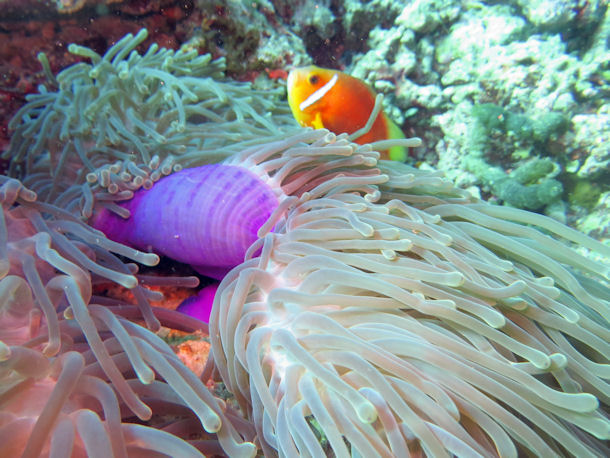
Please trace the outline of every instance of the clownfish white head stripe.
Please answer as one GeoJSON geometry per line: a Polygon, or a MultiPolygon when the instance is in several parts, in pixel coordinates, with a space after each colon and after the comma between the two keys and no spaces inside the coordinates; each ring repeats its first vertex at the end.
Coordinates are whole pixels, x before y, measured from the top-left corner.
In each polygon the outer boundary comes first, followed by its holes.
{"type": "Polygon", "coordinates": [[[331,79],[325,84],[314,92],[302,102],[299,105],[299,109],[302,111],[316,102],[326,95],[331,88],[335,85],[338,79],[338,74],[335,73],[331,79]]]}
{"type": "MultiPolygon", "coordinates": [[[[325,128],[337,134],[345,133],[352,134],[366,126],[375,107],[377,94],[365,82],[337,70],[312,66],[291,69],[287,79],[287,95],[289,105],[297,122],[302,126],[308,126],[317,129],[325,128]]],[[[377,142],[384,140],[403,139],[404,135],[398,126],[384,113],[380,111],[367,132],[355,139],[356,143],[363,144],[377,142]]],[[[383,159],[390,159],[404,162],[407,156],[406,146],[396,145],[380,152],[383,159]]]]}

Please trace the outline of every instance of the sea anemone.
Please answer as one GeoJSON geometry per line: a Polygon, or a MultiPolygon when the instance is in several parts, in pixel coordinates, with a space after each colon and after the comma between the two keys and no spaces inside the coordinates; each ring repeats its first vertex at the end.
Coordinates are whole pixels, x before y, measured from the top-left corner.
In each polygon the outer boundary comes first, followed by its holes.
{"type": "Polygon", "coordinates": [[[127,219],[106,208],[96,212],[90,223],[111,239],[144,250],[151,250],[192,266],[203,274],[220,279],[231,269],[243,261],[247,248],[257,240],[257,232],[278,206],[278,197],[272,188],[247,168],[235,165],[211,164],[182,170],[161,179],[149,189],[141,189],[135,192],[133,198],[121,203],[119,207],[129,213],[127,219]]]}
{"type": "MultiPolygon", "coordinates": [[[[116,253],[145,265],[156,265],[158,257],[113,242],[58,207],[36,202],[36,195],[16,180],[2,177],[0,195],[3,213],[0,223],[0,405],[2,412],[0,432],[7,456],[100,456],[127,456],[138,451],[156,452],[174,456],[199,456],[198,450],[225,450],[228,454],[250,455],[256,450],[252,444],[243,442],[226,416],[224,402],[214,397],[203,383],[181,363],[168,345],[153,332],[159,329],[160,322],[147,299],[155,295],[139,285],[136,265],[122,263],[116,253]],[[93,285],[101,280],[112,281],[131,289],[138,301],[138,313],[131,307],[93,294],[93,285]],[[193,432],[202,437],[203,431],[216,434],[217,439],[194,446],[185,441],[193,432]],[[154,422],[152,406],[157,413],[174,414],[174,419],[154,422]],[[124,318],[144,317],[147,329],[124,318]],[[141,423],[148,422],[158,429],[141,423]]],[[[164,324],[192,331],[202,325],[199,321],[193,325],[185,316],[166,311],[161,316],[164,324]]],[[[197,285],[197,278],[173,278],[175,284],[197,285]]]]}
{"type": "MultiPolygon", "coordinates": [[[[282,105],[266,104],[248,87],[223,80],[207,58],[154,48],[143,56],[132,50],[144,37],[127,37],[102,56],[74,45],[70,49],[93,60],[64,70],[56,78],[55,92],[41,91],[14,118],[11,172],[25,181],[1,178],[2,223],[0,227],[0,357],[0,439],[15,437],[10,453],[32,456],[58,451],[64,454],[137,455],[150,451],[175,456],[205,453],[252,457],[259,449],[267,456],[405,456],[423,454],[430,456],[607,455],[610,351],[608,267],[576,252],[576,247],[608,260],[609,248],[544,216],[478,201],[436,173],[380,160],[378,150],[392,146],[384,142],[361,146],[323,130],[302,130],[284,122],[282,105]],[[161,325],[188,331],[208,330],[206,324],[175,312],[154,310],[136,264],[154,265],[159,257],[133,248],[163,252],[164,241],[115,236],[133,247],[114,242],[85,222],[101,225],[108,217],[132,227],[141,211],[138,201],[196,172],[226,167],[255,176],[277,199],[242,246],[237,264],[224,276],[215,296],[209,327],[212,354],[200,379],[188,370],[156,334],[161,325]],[[121,284],[135,293],[137,307],[93,294],[95,284],[103,280],[121,284]],[[210,384],[229,388],[222,400],[207,391],[210,384]],[[84,120],[74,115],[93,102],[84,120]],[[194,70],[202,72],[204,82],[190,77],[194,70]],[[259,114],[250,104],[278,115],[259,114]],[[181,167],[207,166],[179,173],[181,167]]],[[[200,193],[196,199],[213,198],[203,206],[181,199],[168,201],[196,211],[213,209],[214,197],[200,193]]],[[[205,213],[199,216],[205,228],[232,239],[221,220],[208,222],[205,213]]],[[[162,281],[195,286],[197,278],[174,278],[162,281]]]]}
{"type": "Polygon", "coordinates": [[[45,202],[52,202],[70,211],[79,211],[85,219],[91,216],[93,206],[98,203],[111,207],[118,200],[130,199],[132,192],[142,187],[149,188],[161,177],[186,167],[217,162],[252,145],[267,142],[297,128],[286,102],[280,102],[278,90],[255,90],[250,83],[238,83],[224,77],[224,58],[213,60],[209,54],[201,55],[186,46],[178,52],[153,45],[142,55],[134,49],[147,38],[146,28],[134,36],[129,33],[101,56],[91,49],[73,44],[67,50],[90,61],[73,65],[53,76],[45,54],[38,55],[47,78],[47,83],[39,87],[40,93],[28,95],[26,104],[18,111],[8,126],[13,132],[9,148],[3,156],[10,161],[9,175],[21,178],[24,184],[38,193],[45,202]]]}
{"type": "Polygon", "coordinates": [[[254,424],[264,455],[322,456],[331,450],[337,456],[408,456],[423,451],[426,456],[516,456],[522,452],[543,456],[568,453],[575,456],[607,455],[603,441],[610,438],[610,422],[599,402],[608,403],[610,295],[606,286],[582,276],[608,281],[609,269],[576,253],[567,244],[571,242],[609,257],[609,248],[548,218],[527,212],[477,201],[435,173],[419,171],[405,165],[381,161],[369,148],[345,144],[345,158],[338,159],[333,138],[320,135],[316,148],[272,149],[264,146],[241,159],[251,167],[263,167],[272,178],[298,198],[271,232],[262,230],[249,253],[261,252],[231,271],[219,285],[209,325],[214,362],[223,380],[254,424]]]}

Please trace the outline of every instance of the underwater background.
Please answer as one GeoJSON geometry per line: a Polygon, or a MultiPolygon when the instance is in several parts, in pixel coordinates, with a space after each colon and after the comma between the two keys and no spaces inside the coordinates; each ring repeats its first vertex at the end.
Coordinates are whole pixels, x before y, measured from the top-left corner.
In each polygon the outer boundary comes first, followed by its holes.
{"type": "Polygon", "coordinates": [[[545,213],[599,239],[607,239],[610,214],[608,208],[610,112],[608,103],[610,82],[608,5],[606,1],[542,1],[482,2],[446,1],[252,1],[202,2],[140,1],[1,1],[0,149],[7,150],[9,135],[8,120],[44,79],[36,54],[45,52],[54,73],[79,59],[66,51],[70,42],[90,47],[100,54],[125,34],[146,27],[150,35],[140,48],[145,50],[151,42],[173,49],[185,46],[226,59],[226,75],[238,80],[255,82],[255,88],[283,87],[289,67],[310,64],[342,70],[368,83],[384,97],[385,110],[407,135],[423,138],[423,146],[412,151],[409,161],[419,167],[443,170],[456,184],[488,200],[545,213]]]}
{"type": "MultiPolygon", "coordinates": [[[[610,308],[610,13],[607,0],[512,0],[507,2],[454,0],[286,1],[0,0],[0,199],[4,214],[0,227],[0,442],[2,456],[93,456],[97,447],[104,456],[276,456],[607,456],[609,452],[610,308]],[[383,112],[402,130],[409,153],[404,164],[378,163],[378,152],[325,132],[302,130],[286,102],[290,69],[313,65],[350,74],[383,95],[383,112]],[[207,248],[204,257],[171,238],[180,231],[207,248]],[[198,229],[227,233],[228,241],[201,239],[181,218],[198,229]],[[225,200],[226,184],[214,189],[217,175],[246,188],[225,200]],[[148,220],[136,228],[121,223],[131,214],[148,220]],[[153,217],[161,200],[176,213],[153,217]],[[158,191],[149,200],[132,198],[141,189],[158,191]],[[252,224],[242,234],[224,219],[252,224]],[[192,178],[215,191],[188,188],[192,178]],[[188,170],[215,166],[196,178],[188,170]],[[264,178],[263,189],[244,169],[264,178]],[[218,211],[218,201],[234,212],[218,211]]],[[[347,98],[341,109],[348,118],[353,107],[347,98]]]]}

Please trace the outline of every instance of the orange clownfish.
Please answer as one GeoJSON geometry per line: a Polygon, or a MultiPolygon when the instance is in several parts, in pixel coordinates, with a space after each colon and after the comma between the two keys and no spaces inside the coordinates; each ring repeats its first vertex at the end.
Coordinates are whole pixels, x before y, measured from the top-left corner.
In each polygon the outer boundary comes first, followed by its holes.
{"type": "MultiPolygon", "coordinates": [[[[325,128],[337,134],[346,132],[350,134],[365,126],[375,105],[376,93],[364,82],[356,78],[336,70],[322,68],[315,66],[310,66],[292,69],[288,76],[287,84],[289,105],[296,120],[303,126],[310,126],[316,129],[325,128]]],[[[370,131],[354,140],[359,144],[363,144],[381,140],[404,138],[402,131],[385,113],[380,112],[370,131]]],[[[406,148],[402,146],[395,146],[382,153],[382,158],[404,162],[407,156],[406,148]]]]}

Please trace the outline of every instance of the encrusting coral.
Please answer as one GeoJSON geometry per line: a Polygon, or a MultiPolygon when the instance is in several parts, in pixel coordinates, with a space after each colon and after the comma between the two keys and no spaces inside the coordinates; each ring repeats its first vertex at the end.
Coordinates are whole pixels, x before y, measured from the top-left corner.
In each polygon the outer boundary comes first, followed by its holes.
{"type": "Polygon", "coordinates": [[[472,111],[474,121],[470,131],[470,155],[463,161],[466,169],[472,173],[503,202],[514,207],[530,210],[538,210],[558,202],[563,192],[562,183],[553,177],[560,172],[560,166],[547,157],[536,157],[515,168],[509,175],[500,167],[489,164],[485,158],[485,151],[489,149],[488,143],[492,130],[505,134],[509,132],[519,140],[544,144],[553,136],[563,133],[567,124],[565,118],[557,113],[549,113],[537,120],[532,120],[523,115],[513,113],[493,104],[481,104],[474,107],[472,111]]]}
{"type": "MultiPolygon", "coordinates": [[[[84,131],[67,127],[63,143],[60,133],[80,99],[65,99],[62,91],[33,98],[12,124],[17,130],[11,151],[22,151],[10,170],[47,195],[49,203],[35,201],[35,194],[13,179],[3,178],[1,191],[5,231],[0,231],[2,307],[0,340],[5,341],[0,366],[0,438],[25,425],[35,433],[14,442],[17,453],[35,456],[69,439],[75,456],[91,450],[95,438],[109,455],[125,456],[149,449],[165,455],[197,456],[200,452],[252,457],[259,450],[267,456],[409,456],[423,453],[428,456],[607,456],[610,352],[609,268],[576,253],[574,245],[610,259],[609,248],[546,217],[518,209],[494,206],[477,200],[436,173],[378,159],[387,143],[357,146],[344,135],[292,128],[277,105],[279,129],[273,117],[237,120],[231,101],[210,90],[195,103],[210,111],[205,117],[183,103],[187,150],[173,149],[168,127],[181,125],[178,105],[162,106],[140,125],[123,113],[130,110],[108,88],[96,107],[126,122],[126,134],[99,117],[84,131]],[[152,265],[158,258],[110,241],[81,220],[104,208],[129,218],[116,202],[130,199],[139,187],[154,187],[162,174],[152,177],[168,156],[167,175],[179,168],[217,162],[247,170],[262,178],[281,198],[242,262],[225,276],[216,294],[208,328],[213,352],[200,380],[189,372],[155,333],[160,324],[190,330],[207,325],[177,313],[153,311],[138,280],[137,268],[113,255],[152,265]],[[137,310],[91,294],[91,285],[102,278],[125,284],[140,296],[137,310]],[[215,399],[202,382],[223,382],[235,398],[235,404],[215,399]],[[143,156],[135,140],[149,148],[163,144],[149,129],[165,137],[170,146],[156,158],[143,156]],[[45,392],[37,406],[19,403],[45,392]],[[18,257],[27,246],[30,258],[18,257]],[[143,315],[144,326],[132,321],[143,315]]],[[[139,62],[131,37],[96,64],[114,76],[124,60],[139,62]]],[[[244,90],[224,81],[223,91],[244,90]]],[[[192,284],[192,279],[177,278],[172,281],[192,284]]]]}

